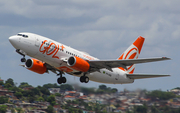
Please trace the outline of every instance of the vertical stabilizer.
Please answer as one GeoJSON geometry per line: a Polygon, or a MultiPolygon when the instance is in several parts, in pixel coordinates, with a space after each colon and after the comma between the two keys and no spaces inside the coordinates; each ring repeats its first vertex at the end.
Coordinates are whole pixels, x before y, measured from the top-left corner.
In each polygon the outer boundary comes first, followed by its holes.
{"type": "MultiPolygon", "coordinates": [[[[118,60],[133,59],[137,59],[141,51],[145,38],[144,38],[140,36],[139,36],[133,44],[119,57],[118,60]]],[[[127,69],[125,69],[121,67],[118,68],[125,71],[126,71],[131,74],[133,73],[135,68],[135,64],[132,65],[127,67],[127,69]]]]}

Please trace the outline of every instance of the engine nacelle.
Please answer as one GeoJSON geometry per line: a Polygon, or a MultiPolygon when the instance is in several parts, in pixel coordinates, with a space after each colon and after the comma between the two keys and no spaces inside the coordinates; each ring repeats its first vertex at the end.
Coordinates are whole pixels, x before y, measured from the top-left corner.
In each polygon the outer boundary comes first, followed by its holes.
{"type": "Polygon", "coordinates": [[[43,62],[40,61],[36,59],[28,59],[25,64],[26,68],[32,71],[40,74],[44,74],[47,70],[47,69],[43,62]]]}
{"type": "Polygon", "coordinates": [[[83,72],[87,72],[89,70],[90,66],[88,62],[81,58],[75,56],[71,56],[71,58],[70,56],[67,62],[68,65],[72,68],[79,71],[83,72]]]}

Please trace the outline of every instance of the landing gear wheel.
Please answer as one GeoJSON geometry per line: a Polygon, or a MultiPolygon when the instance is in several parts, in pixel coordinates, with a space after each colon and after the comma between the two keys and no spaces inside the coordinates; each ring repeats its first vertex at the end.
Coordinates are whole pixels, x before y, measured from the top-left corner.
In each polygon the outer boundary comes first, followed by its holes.
{"type": "Polygon", "coordinates": [[[66,78],[65,77],[61,77],[57,79],[58,84],[66,83],[66,78]]]}
{"type": "Polygon", "coordinates": [[[84,82],[87,83],[89,82],[89,77],[85,76],[84,82]]]}
{"type": "Polygon", "coordinates": [[[58,78],[57,80],[58,84],[62,84],[61,78],[58,78]]]}
{"type": "Polygon", "coordinates": [[[26,62],[26,59],[25,58],[21,58],[21,62],[26,62]]]}
{"type": "Polygon", "coordinates": [[[87,83],[89,82],[89,77],[85,76],[81,76],[80,78],[80,82],[84,83],[82,82],[87,83]]]}
{"type": "Polygon", "coordinates": [[[60,78],[62,79],[62,83],[66,83],[66,78],[64,77],[60,78]]]}
{"type": "Polygon", "coordinates": [[[83,83],[84,81],[84,76],[81,76],[80,78],[80,82],[83,83]]]}

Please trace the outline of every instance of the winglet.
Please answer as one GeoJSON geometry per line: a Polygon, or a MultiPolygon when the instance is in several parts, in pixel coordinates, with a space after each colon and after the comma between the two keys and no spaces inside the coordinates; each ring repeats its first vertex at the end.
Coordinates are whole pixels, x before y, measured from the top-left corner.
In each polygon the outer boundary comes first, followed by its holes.
{"type": "Polygon", "coordinates": [[[171,60],[171,58],[165,57],[161,57],[166,60],[171,60]]]}

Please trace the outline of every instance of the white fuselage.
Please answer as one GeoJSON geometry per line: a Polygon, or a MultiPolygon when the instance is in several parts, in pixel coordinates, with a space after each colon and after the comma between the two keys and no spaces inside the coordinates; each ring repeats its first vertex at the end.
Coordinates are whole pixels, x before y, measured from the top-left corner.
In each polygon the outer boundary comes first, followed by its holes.
{"type": "MultiPolygon", "coordinates": [[[[86,53],[79,51],[60,43],[45,37],[38,35],[30,33],[20,33],[26,35],[29,37],[23,36],[17,36],[19,35],[11,36],[9,39],[14,48],[19,49],[26,53],[26,55],[37,59],[41,61],[45,62],[59,70],[75,76],[81,77],[83,74],[78,75],[72,73],[78,72],[78,71],[70,67],[65,61],[71,56],[77,56],[83,59],[88,60],[98,60],[97,58],[93,57],[86,53]],[[50,48],[49,47],[48,49],[49,45],[51,45],[50,48]]],[[[129,79],[126,75],[127,72],[124,71],[118,68],[112,68],[113,71],[108,71],[110,70],[103,68],[105,69],[100,69],[100,71],[98,71],[91,73],[87,73],[86,76],[88,76],[90,80],[102,83],[117,84],[133,83],[134,81],[133,79],[129,79]]]]}

